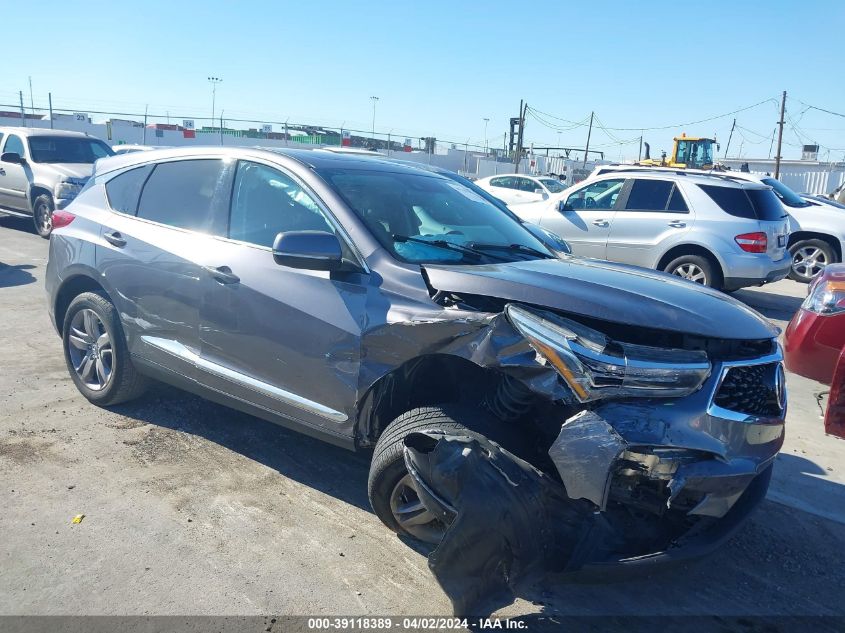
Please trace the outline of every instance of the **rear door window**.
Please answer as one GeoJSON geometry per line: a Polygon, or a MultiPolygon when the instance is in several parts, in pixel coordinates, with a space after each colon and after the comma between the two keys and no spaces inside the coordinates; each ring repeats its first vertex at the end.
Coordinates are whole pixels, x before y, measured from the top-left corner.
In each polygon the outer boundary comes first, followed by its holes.
{"type": "Polygon", "coordinates": [[[217,159],[200,159],[160,163],[155,166],[142,191],[137,212],[138,217],[175,227],[221,236],[226,235],[228,191],[227,182],[231,183],[224,172],[224,161],[217,159]]]}
{"type": "Polygon", "coordinates": [[[146,180],[153,168],[153,164],[129,170],[109,180],[105,186],[107,196],[109,204],[113,210],[131,215],[135,215],[137,211],[139,196],[146,180]]]}
{"type": "Polygon", "coordinates": [[[625,209],[630,210],[664,211],[666,208],[674,186],[674,183],[670,181],[646,179],[634,179],[625,207],[625,209]]]}

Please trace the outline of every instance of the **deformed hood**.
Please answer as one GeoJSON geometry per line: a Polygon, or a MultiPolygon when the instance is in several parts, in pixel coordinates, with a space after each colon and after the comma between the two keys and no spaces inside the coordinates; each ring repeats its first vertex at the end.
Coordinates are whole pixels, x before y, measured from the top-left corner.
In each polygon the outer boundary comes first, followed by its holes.
{"type": "Polygon", "coordinates": [[[527,303],[612,322],[654,328],[719,339],[764,339],[776,337],[779,332],[764,317],[744,304],[725,294],[670,275],[627,265],[576,257],[560,260],[537,260],[478,266],[423,265],[431,286],[437,290],[486,296],[527,303]]]}

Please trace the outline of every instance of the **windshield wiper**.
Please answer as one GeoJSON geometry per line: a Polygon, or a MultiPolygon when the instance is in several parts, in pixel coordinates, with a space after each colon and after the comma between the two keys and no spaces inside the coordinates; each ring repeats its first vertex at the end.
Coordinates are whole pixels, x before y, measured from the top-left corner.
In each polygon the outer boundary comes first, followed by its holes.
{"type": "Polygon", "coordinates": [[[511,252],[516,251],[522,253],[534,255],[546,259],[555,259],[556,257],[549,253],[545,253],[541,251],[525,245],[516,243],[512,244],[476,243],[477,242],[472,242],[467,245],[482,252],[483,251],[488,249],[493,250],[502,250],[511,252]]]}
{"type": "Polygon", "coordinates": [[[510,261],[509,258],[487,253],[470,246],[466,246],[440,239],[430,240],[419,237],[399,235],[392,235],[394,241],[401,242],[410,242],[433,246],[466,254],[474,255],[476,257],[491,257],[503,261],[510,261]]]}

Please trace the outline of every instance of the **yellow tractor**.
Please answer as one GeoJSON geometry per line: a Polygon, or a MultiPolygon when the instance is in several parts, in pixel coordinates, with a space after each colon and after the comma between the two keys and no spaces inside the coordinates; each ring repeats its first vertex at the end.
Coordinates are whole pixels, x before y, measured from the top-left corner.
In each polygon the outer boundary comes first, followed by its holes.
{"type": "Polygon", "coordinates": [[[649,144],[645,143],[646,158],[636,163],[637,165],[696,169],[709,170],[715,168],[715,155],[718,150],[719,146],[714,138],[688,137],[684,133],[679,137],[675,137],[673,147],[672,155],[667,159],[665,151],[660,160],[650,158],[650,151],[649,144]]]}

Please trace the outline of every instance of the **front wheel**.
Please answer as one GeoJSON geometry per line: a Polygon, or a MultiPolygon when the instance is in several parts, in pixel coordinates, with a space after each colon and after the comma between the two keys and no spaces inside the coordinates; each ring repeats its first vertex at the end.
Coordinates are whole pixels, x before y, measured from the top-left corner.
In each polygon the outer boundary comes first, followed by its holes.
{"type": "Polygon", "coordinates": [[[665,272],[675,275],[701,285],[707,286],[718,289],[721,287],[721,277],[716,271],[711,261],[704,257],[699,255],[683,255],[671,261],[664,269],[665,272]]]}
{"type": "Polygon", "coordinates": [[[834,252],[830,245],[823,240],[814,239],[799,241],[791,246],[789,250],[792,257],[792,266],[788,277],[802,283],[808,283],[822,271],[825,266],[836,261],[834,252]]]}
{"type": "Polygon", "coordinates": [[[51,196],[47,194],[41,194],[36,197],[33,202],[33,219],[36,232],[45,239],[49,238],[52,231],[52,216],[54,209],[54,204],[51,196]]]}
{"type": "Polygon", "coordinates": [[[440,431],[452,435],[484,436],[501,441],[503,437],[502,423],[481,408],[458,405],[445,405],[413,409],[398,417],[386,427],[375,447],[368,480],[368,497],[375,513],[384,524],[396,533],[408,535],[423,542],[436,544],[440,542],[448,526],[425,507],[417,493],[414,480],[408,473],[404,459],[404,438],[411,433],[427,430],[440,431]]]}
{"type": "Polygon", "coordinates": [[[102,406],[113,405],[133,399],[142,393],[146,385],[146,379],[137,372],[130,359],[117,311],[110,301],[98,293],[86,292],[76,297],[68,307],[63,326],[63,344],[66,363],[72,379],[79,391],[92,403],[102,406]]]}

